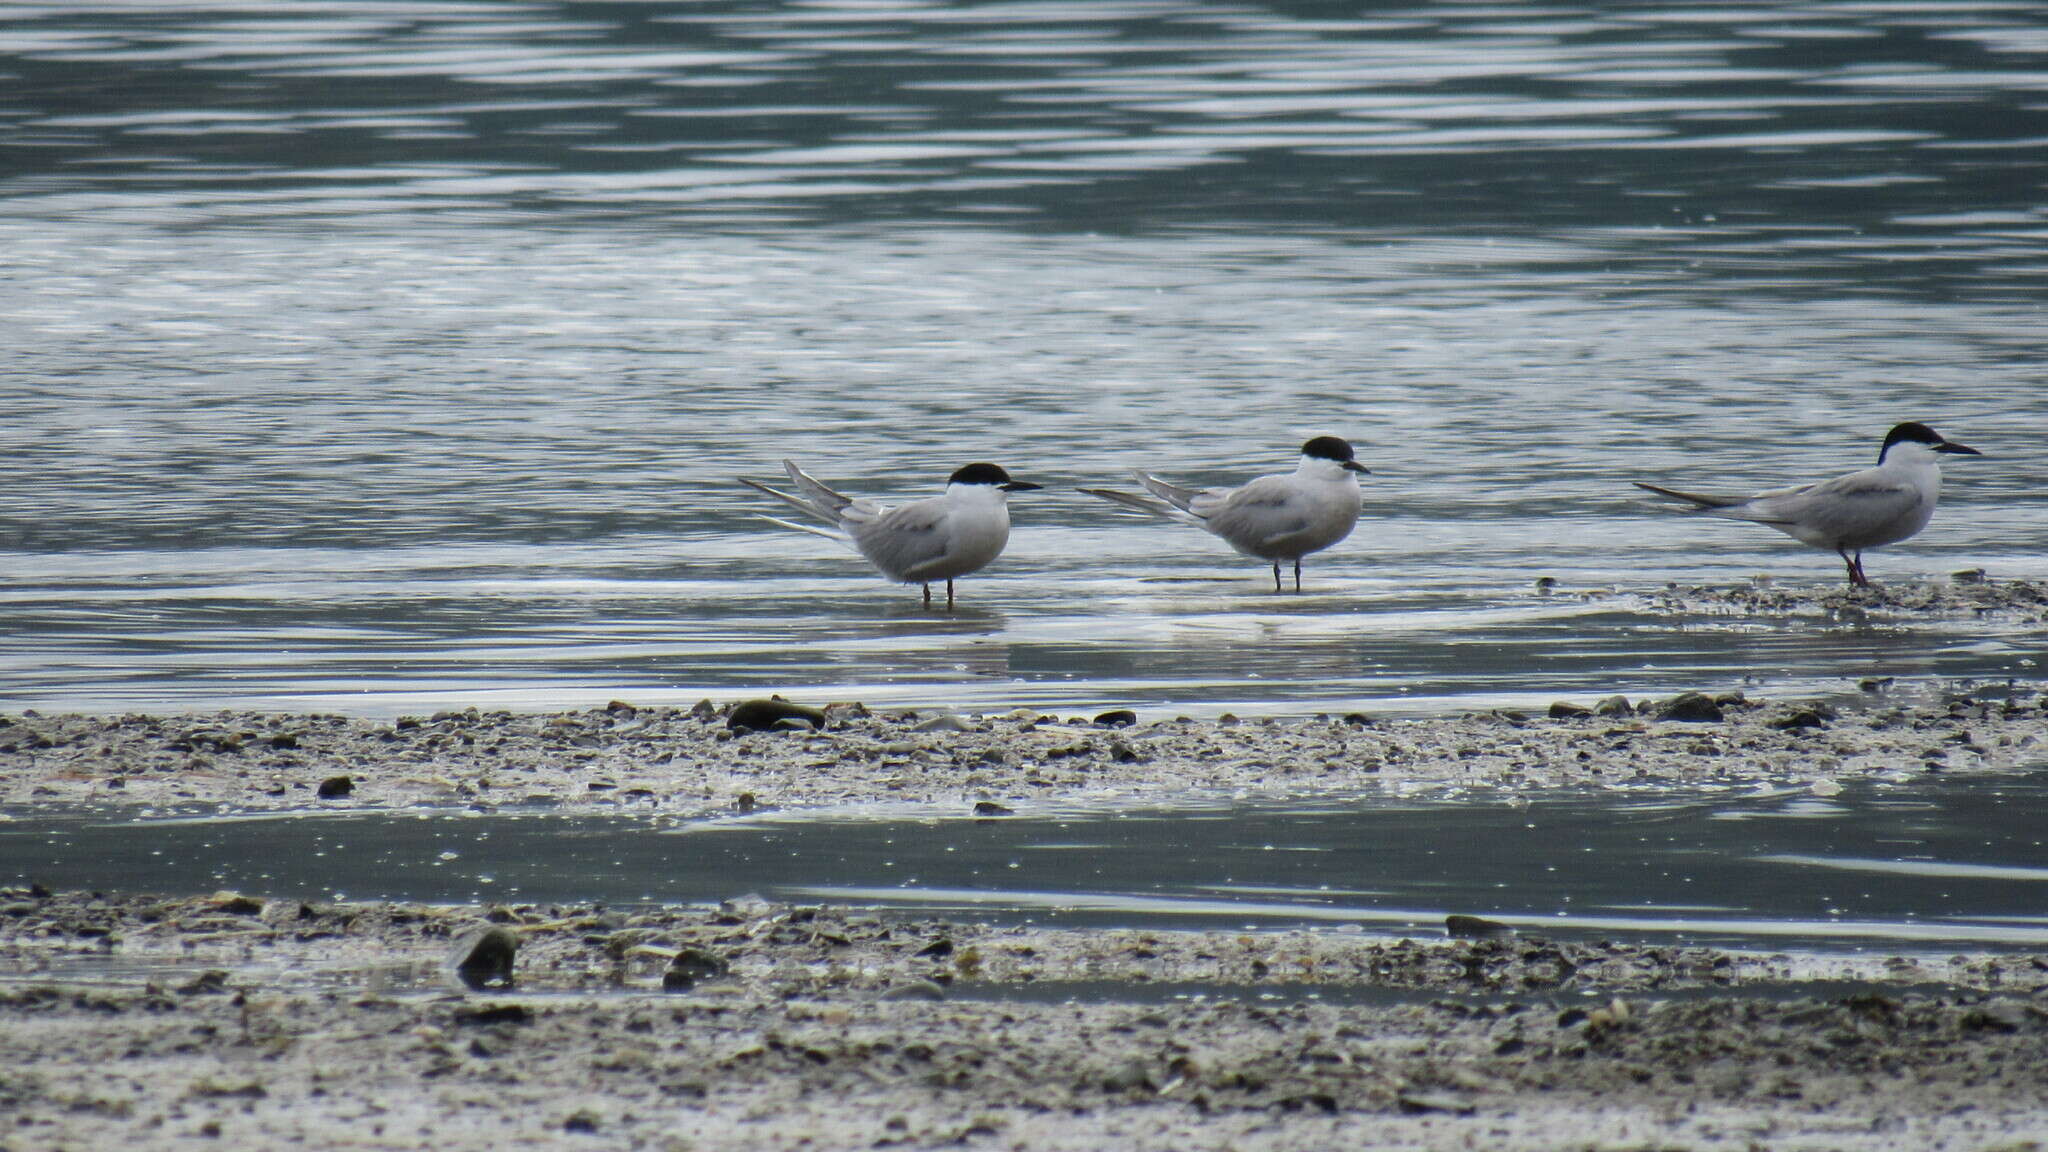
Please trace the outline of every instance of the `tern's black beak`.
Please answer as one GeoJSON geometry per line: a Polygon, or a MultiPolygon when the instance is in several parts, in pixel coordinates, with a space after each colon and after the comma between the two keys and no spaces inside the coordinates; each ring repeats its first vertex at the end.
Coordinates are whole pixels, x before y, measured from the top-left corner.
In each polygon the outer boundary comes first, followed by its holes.
{"type": "Polygon", "coordinates": [[[998,486],[1004,491],[1011,492],[1041,490],[1043,486],[1036,483],[1013,480],[998,486]]]}
{"type": "Polygon", "coordinates": [[[1340,465],[1344,470],[1363,475],[1371,475],[1368,469],[1354,461],[1345,461],[1340,465]]]}
{"type": "Polygon", "coordinates": [[[1949,454],[1974,455],[1980,456],[1984,454],[1973,448],[1951,441],[1945,441],[1933,449],[1938,453],[1949,454]]]}

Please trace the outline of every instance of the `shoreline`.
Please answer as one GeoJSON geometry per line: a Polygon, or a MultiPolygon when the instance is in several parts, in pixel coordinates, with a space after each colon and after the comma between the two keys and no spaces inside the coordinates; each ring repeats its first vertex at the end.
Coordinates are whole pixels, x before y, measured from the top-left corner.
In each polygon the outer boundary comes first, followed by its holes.
{"type": "MultiPolygon", "coordinates": [[[[1065,929],[742,900],[709,907],[351,903],[13,889],[0,890],[0,1092],[18,1118],[0,1147],[277,1145],[483,1151],[515,1138],[542,1146],[1289,1150],[1349,1146],[1464,1148],[2025,1147],[2048,1129],[2048,956],[2006,950],[1777,954],[1501,933],[1475,938],[1312,931],[1065,929]],[[510,986],[465,987],[451,969],[495,928],[517,945],[510,986]]],[[[783,702],[529,714],[458,712],[401,720],[244,713],[162,717],[0,716],[0,805],[268,812],[470,808],[659,814],[680,819],[877,802],[944,809],[1374,788],[1442,791],[1772,784],[1829,793],[1854,780],[2022,771],[2048,764],[2048,700],[2036,685],[1944,686],[1906,698],[1881,686],[1852,702],[1684,696],[1425,719],[1177,720],[887,711],[783,702]]]]}
{"type": "Polygon", "coordinates": [[[210,805],[251,812],[301,809],[546,806],[563,811],[646,811],[687,818],[768,807],[805,808],[874,802],[963,806],[1360,787],[1488,786],[1510,789],[1745,781],[1821,784],[1874,776],[1898,779],[1930,771],[2002,771],[2048,762],[2048,697],[2033,686],[1978,686],[1901,700],[1875,685],[1858,700],[1750,700],[1739,693],[1557,702],[1540,715],[1509,710],[1424,719],[1376,719],[1358,713],[1298,720],[1172,719],[1141,723],[1128,711],[1064,718],[1023,710],[982,716],[770,700],[643,709],[624,702],[571,713],[447,712],[386,722],[341,716],[234,712],[179,716],[0,715],[0,806],[97,805],[156,809],[210,805]]]}

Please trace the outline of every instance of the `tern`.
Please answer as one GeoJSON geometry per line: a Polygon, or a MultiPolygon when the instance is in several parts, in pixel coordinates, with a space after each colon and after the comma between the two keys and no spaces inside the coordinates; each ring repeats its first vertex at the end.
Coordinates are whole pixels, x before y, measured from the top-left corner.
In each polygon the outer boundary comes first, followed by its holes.
{"type": "Polygon", "coordinates": [[[829,529],[763,516],[775,524],[849,543],[890,581],[923,585],[923,605],[932,603],[931,583],[944,580],[948,612],[954,607],[954,580],[981,569],[1002,553],[1010,532],[1007,493],[1039,489],[1041,485],[1012,479],[1002,467],[988,463],[971,463],[951,473],[944,494],[893,508],[865,499],[843,495],[807,474],[793,460],[782,461],[796,492],[787,492],[744,478],[739,481],[830,525],[829,529]]]}
{"type": "Polygon", "coordinates": [[[1282,591],[1281,562],[1292,561],[1296,593],[1301,590],[1302,558],[1331,546],[1349,536],[1360,514],[1361,497],[1356,476],[1370,472],[1356,462],[1351,444],[1336,436],[1319,436],[1304,443],[1295,472],[1261,477],[1235,488],[1188,489],[1168,483],[1138,469],[1131,473],[1150,497],[1109,489],[1081,489],[1087,493],[1126,507],[1192,524],[1224,540],[1240,554],[1272,563],[1276,592],[1282,591]]]}
{"type": "Polygon", "coordinates": [[[1886,435],[1876,466],[1818,483],[1772,490],[1741,498],[1691,493],[1637,481],[1636,487],[1692,505],[1682,511],[1759,523],[1777,529],[1810,546],[1835,551],[1845,563],[1851,586],[1869,586],[1862,564],[1862,551],[1910,539],[1929,523],[1939,497],[1942,455],[1983,455],[1976,450],[1946,439],[1924,424],[1909,422],[1897,425],[1886,435]]]}

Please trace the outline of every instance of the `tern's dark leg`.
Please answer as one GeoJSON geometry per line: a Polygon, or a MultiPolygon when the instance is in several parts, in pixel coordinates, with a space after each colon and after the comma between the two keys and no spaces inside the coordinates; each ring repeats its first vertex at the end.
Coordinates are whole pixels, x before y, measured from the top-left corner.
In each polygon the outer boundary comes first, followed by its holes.
{"type": "Polygon", "coordinates": [[[1281,566],[1279,562],[1273,563],[1273,573],[1275,584],[1275,592],[1279,593],[1283,591],[1282,577],[1281,572],[1281,566]]]}
{"type": "Polygon", "coordinates": [[[954,607],[954,583],[952,579],[946,580],[946,608],[949,613],[953,611],[954,607]]]}
{"type": "Polygon", "coordinates": [[[922,584],[923,596],[923,606],[928,608],[931,603],[931,591],[929,583],[922,584]]]}
{"type": "Polygon", "coordinates": [[[1864,569],[1860,550],[1855,553],[1854,565],[1855,569],[1856,583],[1860,586],[1869,586],[1870,582],[1864,569]]]}
{"type": "Polygon", "coordinates": [[[1858,587],[1867,585],[1867,581],[1862,572],[1860,562],[1860,552],[1853,557],[1845,547],[1838,549],[1838,553],[1845,563],[1850,584],[1858,587]]]}
{"type": "Polygon", "coordinates": [[[1302,589],[1302,562],[1298,557],[1294,562],[1293,568],[1295,591],[1298,595],[1302,589]]]}

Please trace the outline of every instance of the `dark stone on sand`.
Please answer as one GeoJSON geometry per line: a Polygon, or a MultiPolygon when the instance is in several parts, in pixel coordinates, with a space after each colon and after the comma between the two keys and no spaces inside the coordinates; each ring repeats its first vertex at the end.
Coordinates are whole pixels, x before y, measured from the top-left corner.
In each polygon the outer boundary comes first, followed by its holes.
{"type": "Polygon", "coordinates": [[[945,988],[936,983],[925,979],[889,988],[882,993],[879,1000],[891,1002],[942,1002],[948,997],[945,988]]]}
{"type": "Polygon", "coordinates": [[[1661,720],[1697,723],[1721,722],[1724,718],[1723,707],[1712,698],[1698,692],[1688,692],[1658,704],[1657,718],[1661,720]]]}
{"type": "Polygon", "coordinates": [[[1511,925],[1474,916],[1459,914],[1453,914],[1446,917],[1445,926],[1447,935],[1454,938],[1488,938],[1512,934],[1514,930],[1511,925]]]}
{"type": "Polygon", "coordinates": [[[1374,723],[1371,717],[1361,712],[1350,712],[1343,717],[1343,721],[1346,725],[1354,727],[1370,727],[1374,723]]]}
{"type": "Polygon", "coordinates": [[[1836,718],[1833,710],[1821,705],[1798,707],[1788,714],[1768,721],[1768,727],[1780,730],[1791,730],[1814,729],[1825,727],[1828,721],[1836,718]]]}
{"type": "Polygon", "coordinates": [[[565,1133],[594,1134],[599,1131],[600,1123],[596,1115],[588,1110],[576,1112],[565,1119],[562,1126],[565,1133]]]}
{"type": "Polygon", "coordinates": [[[1614,695],[1598,701],[1593,707],[1593,714],[1605,717],[1626,716],[1634,714],[1634,708],[1626,696],[1614,695]]]}
{"type": "Polygon", "coordinates": [[[354,787],[352,777],[345,775],[339,775],[322,780],[316,790],[316,796],[321,799],[343,798],[352,794],[354,787]]]}
{"type": "Polygon", "coordinates": [[[1444,1093],[1403,1093],[1397,1097],[1397,1104],[1402,1112],[1411,1114],[1442,1113],[1457,1115],[1471,1115],[1475,1110],[1474,1104],[1464,1098],[1444,1093]]]}
{"type": "Polygon", "coordinates": [[[723,977],[731,971],[729,963],[715,954],[696,948],[687,948],[678,952],[663,975],[663,990],[670,992],[688,991],[701,981],[723,977]]]}
{"type": "Polygon", "coordinates": [[[822,729],[826,721],[825,713],[821,710],[797,704],[776,697],[743,701],[736,705],[726,722],[728,728],[735,731],[772,729],[782,720],[798,720],[807,722],[812,728],[822,729]]]}
{"type": "Polygon", "coordinates": [[[1951,573],[1951,579],[1957,584],[1981,584],[1986,582],[1986,571],[1981,568],[1972,568],[1951,573]]]}
{"type": "Polygon", "coordinates": [[[974,805],[973,812],[977,817],[993,817],[1013,814],[1014,810],[1001,804],[990,801],[979,801],[974,805]]]}
{"type": "Polygon", "coordinates": [[[474,932],[458,944],[453,954],[456,976],[467,986],[473,989],[509,987],[513,982],[514,965],[518,942],[516,934],[501,925],[474,932]]]}
{"type": "Polygon", "coordinates": [[[952,954],[955,946],[951,938],[940,938],[914,954],[918,957],[937,959],[942,959],[952,954]]]}
{"type": "Polygon", "coordinates": [[[1119,763],[1131,763],[1139,761],[1141,757],[1130,745],[1120,740],[1114,740],[1109,747],[1109,753],[1112,760],[1119,763]]]}
{"type": "Polygon", "coordinates": [[[1093,723],[1098,726],[1115,728],[1131,726],[1137,722],[1138,717],[1134,711],[1127,709],[1118,709],[1101,713],[1094,717],[1093,723]]]}
{"type": "Polygon", "coordinates": [[[1589,717],[1593,714],[1592,709],[1574,702],[1559,700],[1550,704],[1548,708],[1548,716],[1553,719],[1589,717]]]}
{"type": "Polygon", "coordinates": [[[483,1026],[502,1024],[523,1024],[531,1022],[534,1017],[530,1009],[520,1004],[497,1004],[458,1009],[452,1014],[452,1020],[456,1025],[483,1026]]]}
{"type": "Polygon", "coordinates": [[[174,989],[179,995],[213,995],[226,993],[228,973],[222,970],[210,969],[200,973],[189,982],[174,989]]]}

